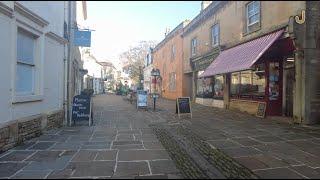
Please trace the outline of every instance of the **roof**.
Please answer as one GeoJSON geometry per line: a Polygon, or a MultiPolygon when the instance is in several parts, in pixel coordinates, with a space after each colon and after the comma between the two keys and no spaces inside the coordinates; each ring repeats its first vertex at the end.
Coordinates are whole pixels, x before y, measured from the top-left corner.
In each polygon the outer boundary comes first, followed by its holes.
{"type": "Polygon", "coordinates": [[[187,24],[191,21],[190,20],[186,20],[182,22],[171,31],[168,34],[164,39],[153,48],[153,51],[157,51],[160,48],[168,41],[173,38],[176,34],[177,32],[178,34],[179,30],[183,30],[184,27],[188,25],[187,24]]]}
{"type": "Polygon", "coordinates": [[[240,71],[248,69],[265,53],[276,40],[280,38],[280,37],[284,31],[283,29],[275,32],[261,37],[239,45],[221,52],[219,55],[199,77],[207,77],[212,76],[218,74],[224,74],[226,73],[240,71]]]}
{"type": "Polygon", "coordinates": [[[230,1],[212,1],[212,3],[198,14],[184,29],[184,31],[182,35],[184,36],[191,32],[195,29],[205,21],[209,18],[213,16],[216,12],[229,2],[230,1]]]}

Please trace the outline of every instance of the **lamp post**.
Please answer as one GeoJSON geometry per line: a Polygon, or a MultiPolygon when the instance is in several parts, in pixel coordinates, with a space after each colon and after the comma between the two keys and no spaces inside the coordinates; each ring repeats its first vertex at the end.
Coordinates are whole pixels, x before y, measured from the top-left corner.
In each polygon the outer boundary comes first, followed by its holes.
{"type": "Polygon", "coordinates": [[[153,78],[152,82],[153,86],[153,90],[152,94],[154,105],[153,111],[154,110],[155,112],[156,99],[159,96],[157,90],[157,80],[159,76],[160,78],[160,70],[158,69],[152,69],[151,74],[151,75],[153,78]]]}

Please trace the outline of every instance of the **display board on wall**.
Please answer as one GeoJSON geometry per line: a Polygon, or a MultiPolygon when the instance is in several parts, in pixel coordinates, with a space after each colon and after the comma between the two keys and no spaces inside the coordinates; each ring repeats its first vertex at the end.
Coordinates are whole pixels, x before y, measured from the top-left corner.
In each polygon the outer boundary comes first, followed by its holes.
{"type": "Polygon", "coordinates": [[[179,119],[181,114],[190,114],[192,118],[192,114],[190,101],[190,97],[180,97],[176,99],[176,113],[177,113],[179,117],[179,119]]]}
{"type": "Polygon", "coordinates": [[[258,107],[256,115],[258,117],[264,118],[265,117],[266,109],[266,102],[259,102],[258,105],[258,107]]]}

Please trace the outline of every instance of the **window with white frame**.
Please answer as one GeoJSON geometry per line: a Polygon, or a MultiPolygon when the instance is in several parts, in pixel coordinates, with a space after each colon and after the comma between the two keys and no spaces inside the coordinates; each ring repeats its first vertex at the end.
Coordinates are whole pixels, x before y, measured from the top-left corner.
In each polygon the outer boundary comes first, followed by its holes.
{"type": "Polygon", "coordinates": [[[176,52],[175,45],[172,45],[171,50],[171,59],[174,60],[176,52]]]}
{"type": "Polygon", "coordinates": [[[212,45],[213,47],[219,45],[219,24],[214,24],[216,25],[212,26],[211,33],[212,41],[212,45]]]}
{"type": "Polygon", "coordinates": [[[258,1],[253,1],[248,4],[247,5],[247,29],[248,29],[252,26],[258,23],[259,23],[260,19],[260,2],[258,1]]]}
{"type": "Polygon", "coordinates": [[[194,37],[191,41],[191,54],[192,56],[196,55],[197,41],[196,37],[195,39],[194,37]]]}
{"type": "Polygon", "coordinates": [[[16,76],[15,91],[17,95],[31,95],[35,94],[35,52],[36,36],[19,28],[17,32],[17,61],[16,76]]]}

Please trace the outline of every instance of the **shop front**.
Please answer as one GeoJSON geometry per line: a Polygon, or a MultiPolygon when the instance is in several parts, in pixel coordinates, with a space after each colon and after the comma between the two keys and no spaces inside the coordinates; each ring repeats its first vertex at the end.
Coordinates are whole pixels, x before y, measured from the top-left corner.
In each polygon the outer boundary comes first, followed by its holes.
{"type": "Polygon", "coordinates": [[[204,78],[213,77],[224,74],[227,79],[225,85],[228,91],[224,91],[225,95],[229,97],[228,106],[231,109],[235,109],[255,115],[257,112],[259,102],[266,102],[266,116],[280,116],[284,115],[288,116],[292,116],[293,101],[294,73],[294,60],[293,56],[294,46],[291,39],[283,36],[284,32],[283,29],[275,32],[239,45],[221,52],[221,53],[204,72],[200,77],[204,78]]]}
{"type": "Polygon", "coordinates": [[[224,83],[223,76],[215,76],[202,78],[201,75],[204,71],[220,53],[220,49],[221,48],[217,47],[213,49],[213,50],[206,54],[202,56],[192,59],[191,60],[194,73],[195,89],[194,88],[195,94],[195,102],[203,105],[217,107],[222,108],[224,107],[223,96],[223,89],[224,83]]]}

